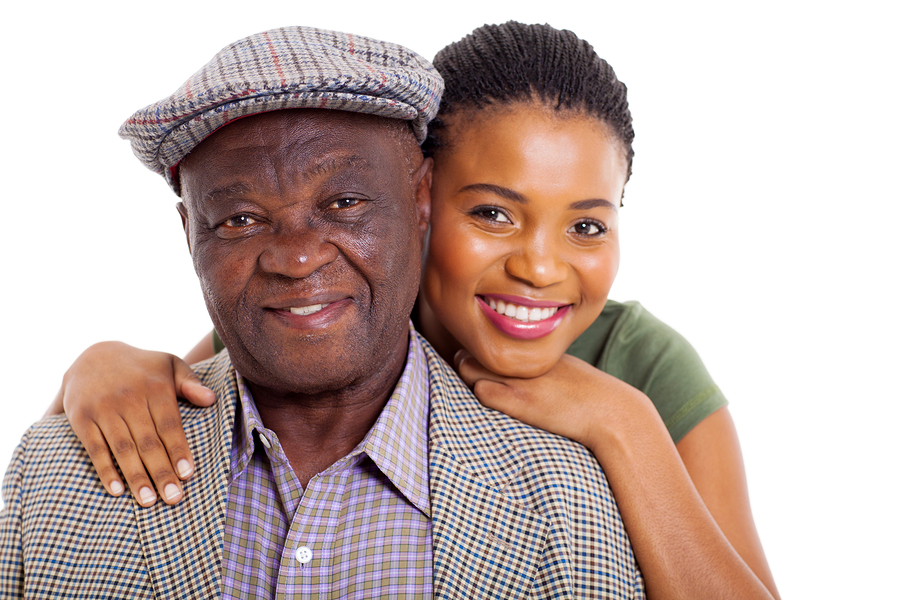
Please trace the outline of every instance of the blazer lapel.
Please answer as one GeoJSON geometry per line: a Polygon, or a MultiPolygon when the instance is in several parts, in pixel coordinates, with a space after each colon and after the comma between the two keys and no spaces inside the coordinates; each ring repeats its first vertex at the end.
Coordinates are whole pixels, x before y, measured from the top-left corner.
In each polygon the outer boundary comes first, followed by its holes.
{"type": "Polygon", "coordinates": [[[184,486],[185,497],[177,506],[168,506],[160,500],[151,508],[140,507],[135,501],[134,509],[147,566],[157,599],[207,599],[220,597],[225,514],[229,484],[228,476],[237,392],[227,351],[196,369],[200,378],[215,391],[219,402],[211,410],[182,404],[182,420],[195,462],[195,473],[184,486]]]}
{"type": "Polygon", "coordinates": [[[504,489],[516,476],[519,470],[516,451],[507,441],[500,427],[499,414],[484,408],[445,363],[425,344],[429,369],[431,398],[429,436],[430,481],[433,531],[434,598],[489,597],[516,598],[530,596],[536,574],[546,543],[549,526],[541,515],[526,508],[505,495],[504,489]]]}

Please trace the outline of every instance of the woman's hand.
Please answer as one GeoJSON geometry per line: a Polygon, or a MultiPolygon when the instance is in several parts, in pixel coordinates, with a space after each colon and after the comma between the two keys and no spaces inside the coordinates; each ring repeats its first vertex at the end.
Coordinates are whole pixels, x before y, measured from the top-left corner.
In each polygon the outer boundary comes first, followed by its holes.
{"type": "Polygon", "coordinates": [[[114,496],[122,495],[124,488],[113,460],[113,455],[133,495],[143,507],[153,505],[157,498],[154,485],[166,503],[175,505],[183,496],[181,481],[192,475],[194,464],[182,426],[176,398],[181,397],[198,406],[211,406],[215,401],[215,394],[203,385],[185,362],[171,354],[141,350],[120,342],[102,342],[88,348],[65,373],[60,391],[47,414],[66,413],[74,431],[85,447],[106,490],[114,496]]]}
{"type": "Polygon", "coordinates": [[[530,425],[575,440],[597,453],[608,440],[606,434],[618,432],[617,422],[625,410],[630,410],[634,404],[642,404],[642,410],[656,412],[650,400],[639,390],[583,361],[565,354],[549,372],[539,377],[528,379],[502,377],[486,369],[464,349],[455,355],[456,368],[464,382],[471,387],[481,403],[530,425]]]}
{"type": "Polygon", "coordinates": [[[503,378],[487,370],[464,350],[454,356],[458,372],[481,403],[531,425],[576,440],[593,452],[605,471],[644,576],[648,598],[659,600],[690,598],[732,598],[772,600],[779,597],[757,534],[750,509],[740,447],[728,409],[723,407],[702,421],[675,446],[653,403],[642,392],[576,358],[566,355],[547,373],[534,379],[503,378]]]}

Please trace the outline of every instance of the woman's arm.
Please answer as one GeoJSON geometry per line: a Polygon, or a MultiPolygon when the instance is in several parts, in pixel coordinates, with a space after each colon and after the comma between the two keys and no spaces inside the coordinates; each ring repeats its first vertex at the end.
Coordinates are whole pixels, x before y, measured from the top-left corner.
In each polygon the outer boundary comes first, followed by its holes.
{"type": "MultiPolygon", "coordinates": [[[[125,491],[115,464],[117,462],[134,497],[145,507],[154,504],[157,498],[154,485],[167,504],[176,504],[182,497],[181,480],[192,476],[194,465],[182,426],[176,398],[181,397],[199,406],[211,406],[215,401],[214,393],[202,385],[187,363],[171,354],[141,350],[120,342],[103,342],[86,349],[64,375],[62,386],[47,415],[66,412],[74,431],[85,447],[104,486],[110,494],[117,496],[125,491]]],[[[199,360],[213,355],[211,333],[187,355],[190,360],[199,360]]]]}
{"type": "Polygon", "coordinates": [[[458,370],[483,404],[537,427],[574,439],[590,449],[604,468],[643,573],[649,598],[655,600],[675,598],[779,598],[751,516],[739,443],[727,408],[722,408],[703,420],[675,446],[655,407],[644,393],[576,358],[567,355],[546,375],[530,380],[503,378],[489,372],[463,351],[457,356],[458,370]]]}

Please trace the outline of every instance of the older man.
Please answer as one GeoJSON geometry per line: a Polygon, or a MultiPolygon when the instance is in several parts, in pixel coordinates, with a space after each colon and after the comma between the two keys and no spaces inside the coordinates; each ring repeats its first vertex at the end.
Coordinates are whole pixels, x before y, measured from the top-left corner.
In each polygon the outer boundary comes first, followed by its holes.
{"type": "Polygon", "coordinates": [[[642,580],[602,471],[586,449],[483,408],[449,368],[407,324],[419,283],[419,261],[430,210],[430,165],[417,146],[436,110],[442,81],[427,62],[402,47],[355,36],[305,28],[284,28],[249,37],[226,48],[172,96],[135,114],[122,128],[140,159],[164,176],[183,200],[179,210],[210,315],[229,351],[200,366],[198,375],[220,400],[212,411],[182,405],[183,424],[198,467],[181,504],[143,507],[128,496],[109,497],[96,480],[88,456],[63,418],[44,419],[26,433],[7,474],[0,528],[0,596],[205,598],[288,597],[642,597],[642,580]]]}

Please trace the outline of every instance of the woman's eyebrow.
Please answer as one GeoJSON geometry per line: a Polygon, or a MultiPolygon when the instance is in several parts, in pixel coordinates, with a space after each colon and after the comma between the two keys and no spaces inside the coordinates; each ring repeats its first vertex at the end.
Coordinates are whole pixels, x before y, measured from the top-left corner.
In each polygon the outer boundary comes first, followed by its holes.
{"type": "Polygon", "coordinates": [[[527,204],[528,200],[525,196],[514,190],[492,184],[478,183],[465,186],[459,192],[469,191],[490,193],[520,204],[527,204]]]}
{"type": "Polygon", "coordinates": [[[570,203],[569,208],[571,210],[585,210],[598,207],[610,208],[617,211],[617,205],[605,199],[586,199],[570,203]]]}

